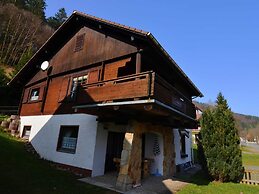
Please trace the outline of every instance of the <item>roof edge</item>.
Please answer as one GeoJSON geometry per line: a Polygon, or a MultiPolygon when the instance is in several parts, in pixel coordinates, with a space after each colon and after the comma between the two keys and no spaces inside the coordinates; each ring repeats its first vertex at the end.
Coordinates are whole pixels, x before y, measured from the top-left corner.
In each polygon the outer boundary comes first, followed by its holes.
{"type": "Polygon", "coordinates": [[[152,34],[152,33],[149,32],[147,35],[150,39],[162,52],[169,60],[170,61],[171,61],[184,77],[185,78],[187,79],[190,84],[193,88],[194,89],[200,94],[196,97],[204,97],[204,95],[202,93],[191,80],[175,61],[173,59],[169,54],[158,41],[152,34]]]}
{"type": "Polygon", "coordinates": [[[11,85],[17,80],[21,73],[23,73],[34,58],[40,53],[53,38],[72,18],[76,16],[80,16],[107,25],[118,28],[122,30],[126,30],[127,31],[147,38],[163,53],[165,57],[169,59],[169,60],[176,68],[180,73],[187,81],[193,89],[197,92],[198,96],[196,97],[203,97],[203,95],[201,92],[195,85],[191,80],[183,71],[180,67],[172,58],[168,53],[161,45],[157,40],[152,34],[152,33],[135,28],[134,28],[114,22],[97,17],[87,14],[81,12],[76,10],[74,10],[69,18],[64,22],[62,24],[47,40],[38,50],[31,58],[20,70],[8,83],[8,85],[11,85]]]}

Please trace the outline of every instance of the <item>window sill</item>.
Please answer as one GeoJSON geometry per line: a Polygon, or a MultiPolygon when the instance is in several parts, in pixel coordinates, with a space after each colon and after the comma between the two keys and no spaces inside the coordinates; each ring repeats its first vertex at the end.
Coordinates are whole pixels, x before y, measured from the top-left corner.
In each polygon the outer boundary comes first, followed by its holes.
{"type": "Polygon", "coordinates": [[[77,152],[75,150],[65,149],[61,149],[63,148],[55,150],[58,152],[61,152],[70,154],[74,154],[77,152]]]}
{"type": "Polygon", "coordinates": [[[187,158],[188,156],[188,154],[182,153],[181,154],[181,158],[187,158]]]}
{"type": "Polygon", "coordinates": [[[26,103],[23,104],[30,104],[42,102],[42,100],[34,100],[32,101],[30,100],[26,103]]]}

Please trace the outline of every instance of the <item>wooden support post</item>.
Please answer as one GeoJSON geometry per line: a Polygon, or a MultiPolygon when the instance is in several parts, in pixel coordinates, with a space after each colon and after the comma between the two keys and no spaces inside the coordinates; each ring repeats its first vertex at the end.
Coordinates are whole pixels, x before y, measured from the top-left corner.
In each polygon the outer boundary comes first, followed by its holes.
{"type": "Polygon", "coordinates": [[[142,153],[142,136],[140,132],[140,125],[136,122],[134,122],[133,126],[134,130],[134,133],[126,133],[125,136],[123,145],[123,149],[121,154],[120,169],[119,175],[117,179],[116,186],[124,191],[131,189],[133,185],[140,185],[141,181],[141,165],[142,157],[141,159],[142,153]]]}
{"type": "Polygon", "coordinates": [[[141,73],[141,54],[139,51],[136,55],[136,74],[141,73]]]}
{"type": "Polygon", "coordinates": [[[175,170],[175,157],[174,151],[175,153],[174,146],[174,137],[171,129],[170,128],[161,126],[161,128],[159,128],[159,131],[163,132],[163,136],[164,150],[163,155],[164,153],[163,166],[163,175],[166,176],[170,176],[174,174],[175,170]]]}

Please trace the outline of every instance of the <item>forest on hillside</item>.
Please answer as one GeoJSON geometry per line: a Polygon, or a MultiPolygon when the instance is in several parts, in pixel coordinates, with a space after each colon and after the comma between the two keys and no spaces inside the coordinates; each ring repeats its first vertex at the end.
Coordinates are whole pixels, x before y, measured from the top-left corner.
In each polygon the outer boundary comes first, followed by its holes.
{"type": "MultiPolygon", "coordinates": [[[[240,137],[242,137],[249,140],[250,141],[254,141],[254,139],[258,139],[259,137],[259,117],[248,115],[241,114],[237,113],[233,113],[234,118],[235,120],[236,126],[239,132],[240,137]]],[[[205,110],[209,108],[214,108],[215,104],[211,103],[205,103],[197,102],[196,100],[195,104],[202,110],[205,110]]]]}
{"type": "Polygon", "coordinates": [[[46,18],[45,14],[45,10],[46,6],[45,0],[0,0],[0,70],[0,86],[5,86],[8,81],[20,70],[49,37],[53,34],[54,30],[58,28],[67,18],[66,12],[64,8],[59,9],[55,16],[46,18]]]}

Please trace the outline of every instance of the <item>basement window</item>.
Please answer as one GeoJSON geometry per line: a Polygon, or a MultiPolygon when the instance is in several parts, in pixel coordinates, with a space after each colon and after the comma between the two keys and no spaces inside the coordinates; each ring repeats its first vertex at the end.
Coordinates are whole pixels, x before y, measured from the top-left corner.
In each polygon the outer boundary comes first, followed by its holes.
{"type": "Polygon", "coordinates": [[[36,88],[31,90],[30,101],[35,101],[39,99],[40,88],[36,88]]]}
{"type": "Polygon", "coordinates": [[[80,34],[82,35],[78,35],[76,38],[76,40],[74,52],[77,52],[83,49],[84,46],[85,34],[80,34]]]}
{"type": "Polygon", "coordinates": [[[74,154],[76,152],[76,148],[78,135],[79,126],[61,126],[58,140],[57,151],[62,152],[64,152],[74,154]]]}
{"type": "Polygon", "coordinates": [[[24,126],[23,128],[23,132],[22,137],[25,139],[29,139],[29,138],[31,131],[31,126],[24,126]]]}

